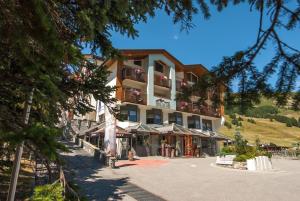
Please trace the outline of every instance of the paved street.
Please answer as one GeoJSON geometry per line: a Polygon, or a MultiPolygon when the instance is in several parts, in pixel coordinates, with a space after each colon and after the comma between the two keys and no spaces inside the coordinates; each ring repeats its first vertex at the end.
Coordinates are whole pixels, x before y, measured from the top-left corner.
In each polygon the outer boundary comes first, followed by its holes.
{"type": "Polygon", "coordinates": [[[68,165],[72,167],[75,181],[81,186],[82,192],[90,200],[153,200],[192,201],[196,200],[215,201],[251,201],[255,200],[270,201],[300,201],[300,161],[287,160],[273,159],[274,171],[266,172],[250,172],[237,170],[233,170],[212,166],[215,158],[211,158],[169,159],[165,159],[158,157],[142,158],[133,162],[125,161],[118,161],[117,165],[121,168],[113,170],[99,166],[90,156],[80,149],[76,148],[72,150],[72,153],[64,154],[68,165]]]}
{"type": "Polygon", "coordinates": [[[251,172],[227,169],[219,167],[212,167],[211,165],[215,160],[215,158],[195,159],[172,159],[165,163],[158,166],[147,167],[136,165],[126,166],[113,171],[117,174],[129,177],[130,181],[151,192],[154,192],[167,200],[178,201],[193,201],[197,200],[214,201],[278,201],[300,201],[300,161],[286,160],[272,160],[275,170],[270,172],[251,172]]]}
{"type": "Polygon", "coordinates": [[[146,201],[161,201],[165,200],[157,196],[130,182],[129,178],[127,176],[119,175],[115,174],[112,169],[103,167],[96,161],[88,153],[77,146],[71,143],[65,143],[69,148],[71,152],[69,153],[61,153],[61,155],[65,161],[68,168],[65,168],[69,171],[67,174],[69,178],[79,185],[80,189],[80,193],[85,196],[88,200],[99,201],[114,200],[133,201],[137,200],[146,201]]]}

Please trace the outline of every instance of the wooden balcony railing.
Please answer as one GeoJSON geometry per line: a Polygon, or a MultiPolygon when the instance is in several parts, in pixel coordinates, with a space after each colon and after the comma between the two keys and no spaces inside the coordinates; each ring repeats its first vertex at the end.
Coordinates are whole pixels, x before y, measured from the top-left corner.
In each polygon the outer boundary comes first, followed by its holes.
{"type": "Polygon", "coordinates": [[[210,107],[202,107],[201,110],[200,109],[202,115],[209,116],[217,117],[221,117],[221,115],[218,109],[210,107]]]}
{"type": "Polygon", "coordinates": [[[154,76],[154,84],[162,87],[171,88],[171,80],[165,76],[164,75],[160,75],[156,74],[154,76]]]}
{"type": "Polygon", "coordinates": [[[122,73],[122,77],[123,81],[125,79],[129,79],[134,80],[140,82],[144,82],[144,84],[147,80],[147,77],[144,69],[142,68],[131,67],[127,66],[123,66],[122,73]]]}
{"type": "Polygon", "coordinates": [[[205,106],[201,106],[197,103],[190,103],[183,101],[178,101],[177,106],[177,110],[180,111],[191,113],[193,113],[208,116],[217,117],[221,117],[220,113],[217,109],[210,107],[205,106]]]}
{"type": "Polygon", "coordinates": [[[180,92],[184,92],[182,91],[188,87],[188,86],[187,82],[184,80],[176,80],[176,91],[180,92]]]}
{"type": "Polygon", "coordinates": [[[147,103],[147,95],[141,92],[141,90],[133,88],[124,88],[123,91],[123,102],[127,102],[139,104],[146,105],[147,103]]]}

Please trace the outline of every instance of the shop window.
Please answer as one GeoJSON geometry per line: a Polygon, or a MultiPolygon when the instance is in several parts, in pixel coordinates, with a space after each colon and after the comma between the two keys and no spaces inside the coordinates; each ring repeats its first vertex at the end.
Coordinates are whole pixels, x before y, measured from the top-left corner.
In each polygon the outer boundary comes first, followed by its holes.
{"type": "Polygon", "coordinates": [[[170,124],[174,123],[179,125],[183,125],[183,121],[182,114],[180,113],[170,113],[169,116],[169,124],[170,124]]]}
{"type": "Polygon", "coordinates": [[[212,120],[203,119],[202,122],[204,132],[205,131],[212,131],[212,120]]]}
{"type": "Polygon", "coordinates": [[[146,112],[147,124],[162,124],[162,111],[157,109],[153,109],[151,110],[147,110],[146,112]]]}
{"type": "Polygon", "coordinates": [[[200,117],[198,116],[189,116],[188,119],[188,128],[201,129],[200,117]]]}

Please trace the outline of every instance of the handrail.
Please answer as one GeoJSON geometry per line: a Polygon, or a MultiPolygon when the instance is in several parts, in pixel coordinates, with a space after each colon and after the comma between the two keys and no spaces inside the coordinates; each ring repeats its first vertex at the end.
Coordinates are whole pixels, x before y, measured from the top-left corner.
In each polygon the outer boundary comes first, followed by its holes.
{"type": "Polygon", "coordinates": [[[60,166],[59,181],[61,184],[63,188],[63,195],[64,199],[66,195],[66,190],[68,190],[72,195],[73,197],[74,195],[75,199],[77,199],[77,201],[80,201],[80,197],[78,193],[72,188],[69,185],[65,177],[64,172],[62,166],[60,166]]]}

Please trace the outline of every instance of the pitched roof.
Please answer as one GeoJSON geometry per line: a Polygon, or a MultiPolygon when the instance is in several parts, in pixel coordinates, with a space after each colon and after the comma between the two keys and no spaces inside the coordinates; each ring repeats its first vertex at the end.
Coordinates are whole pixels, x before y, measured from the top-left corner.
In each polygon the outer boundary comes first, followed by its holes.
{"type": "Polygon", "coordinates": [[[141,122],[140,123],[134,126],[130,126],[127,128],[125,129],[131,132],[146,133],[158,133],[160,132],[156,129],[141,122]]]}
{"type": "MultiPolygon", "coordinates": [[[[203,74],[203,72],[209,72],[208,69],[201,64],[193,64],[185,65],[174,56],[170,53],[164,49],[119,49],[121,55],[129,57],[134,56],[134,57],[141,56],[146,56],[150,54],[162,54],[167,58],[173,62],[176,66],[177,67],[181,69],[179,70],[185,71],[189,70],[196,71],[201,71],[201,74],[203,74]]],[[[104,62],[108,65],[110,65],[112,64],[114,60],[112,60],[108,59],[108,60],[104,62]]]]}
{"type": "Polygon", "coordinates": [[[184,135],[184,134],[188,135],[192,135],[193,133],[188,129],[184,128],[184,127],[174,123],[166,125],[165,125],[161,127],[156,128],[160,133],[164,134],[171,133],[180,135],[184,135]]]}

